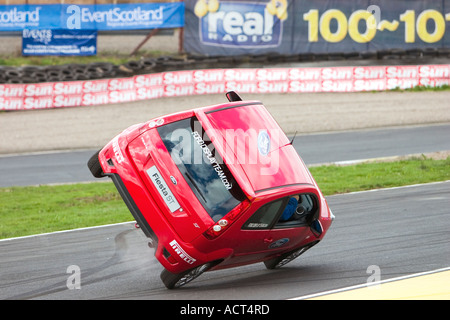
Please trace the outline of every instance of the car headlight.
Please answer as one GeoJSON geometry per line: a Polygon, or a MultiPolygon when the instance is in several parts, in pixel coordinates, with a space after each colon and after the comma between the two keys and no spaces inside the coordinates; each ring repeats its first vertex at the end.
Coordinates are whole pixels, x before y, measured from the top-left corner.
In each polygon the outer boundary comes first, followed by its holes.
{"type": "Polygon", "coordinates": [[[332,212],[330,208],[329,207],[330,216],[333,222],[335,220],[335,216],[332,212]]]}

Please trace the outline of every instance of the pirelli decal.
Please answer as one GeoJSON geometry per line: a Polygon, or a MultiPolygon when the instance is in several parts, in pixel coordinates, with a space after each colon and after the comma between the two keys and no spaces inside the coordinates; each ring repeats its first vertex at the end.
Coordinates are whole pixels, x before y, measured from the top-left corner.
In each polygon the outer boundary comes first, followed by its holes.
{"type": "Polygon", "coordinates": [[[174,251],[187,263],[189,264],[193,264],[196,260],[197,259],[193,258],[186,253],[178,243],[176,240],[174,240],[169,243],[169,244],[174,251]]]}

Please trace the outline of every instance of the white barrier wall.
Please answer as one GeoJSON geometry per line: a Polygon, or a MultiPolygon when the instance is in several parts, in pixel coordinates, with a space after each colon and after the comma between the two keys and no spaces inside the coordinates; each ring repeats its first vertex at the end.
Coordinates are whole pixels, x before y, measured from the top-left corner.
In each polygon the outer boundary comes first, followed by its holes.
{"type": "Polygon", "coordinates": [[[0,84],[0,110],[21,110],[85,106],[126,102],[167,97],[224,93],[231,90],[241,93],[283,93],[380,91],[398,88],[403,89],[419,86],[429,86],[434,87],[450,84],[450,64],[443,65],[389,66],[305,68],[269,68],[200,70],[165,72],[122,78],[83,81],[51,82],[32,84],[0,84]]]}

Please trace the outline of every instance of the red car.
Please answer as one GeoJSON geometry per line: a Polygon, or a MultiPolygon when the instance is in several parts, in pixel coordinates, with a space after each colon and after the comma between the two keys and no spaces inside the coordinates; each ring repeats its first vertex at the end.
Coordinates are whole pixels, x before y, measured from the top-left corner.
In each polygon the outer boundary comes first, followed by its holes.
{"type": "Polygon", "coordinates": [[[95,177],[110,176],[136,221],[155,248],[155,255],[164,268],[160,277],[168,289],[179,287],[191,281],[204,272],[259,262],[263,262],[268,269],[278,268],[289,262],[322,240],[334,217],[314,179],[287,137],[260,101],[244,101],[234,92],[227,92],[228,103],[190,110],[161,117],[130,127],[117,136],[89,159],[88,166],[95,177]]]}

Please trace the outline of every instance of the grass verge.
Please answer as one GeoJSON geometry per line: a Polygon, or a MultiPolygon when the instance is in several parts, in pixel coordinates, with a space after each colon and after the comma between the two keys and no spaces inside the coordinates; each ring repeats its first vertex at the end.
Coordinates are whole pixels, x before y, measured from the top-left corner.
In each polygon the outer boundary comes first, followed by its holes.
{"type": "MultiPolygon", "coordinates": [[[[104,183],[78,184],[50,186],[0,188],[0,238],[8,238],[92,226],[131,221],[132,217],[112,183],[108,181],[104,183]]],[[[450,180],[450,157],[444,160],[434,160],[423,156],[400,161],[377,163],[368,163],[346,166],[323,166],[309,168],[325,196],[326,195],[422,183],[450,180]]]]}
{"type": "Polygon", "coordinates": [[[156,58],[162,56],[177,56],[177,53],[172,53],[160,51],[143,51],[139,51],[136,56],[129,56],[131,55],[115,52],[103,52],[93,56],[34,56],[10,55],[0,54],[0,66],[20,67],[27,66],[48,66],[70,64],[86,64],[98,62],[108,62],[116,65],[120,65],[134,59],[138,59],[141,57],[156,58]]]}
{"type": "Polygon", "coordinates": [[[391,89],[388,91],[399,92],[414,92],[433,91],[449,91],[450,89],[450,85],[444,84],[443,85],[433,86],[426,85],[421,85],[415,86],[411,88],[406,88],[402,89],[397,87],[398,88],[391,89]]]}
{"type": "Polygon", "coordinates": [[[363,163],[355,165],[343,166],[330,165],[310,168],[310,170],[317,182],[324,195],[328,195],[351,192],[393,187],[432,182],[450,180],[450,156],[443,160],[436,160],[422,156],[399,161],[385,162],[363,163]]]}
{"type": "Polygon", "coordinates": [[[112,182],[102,183],[78,184],[62,185],[50,185],[23,187],[0,188],[0,200],[1,204],[0,211],[0,238],[7,238],[92,226],[129,221],[133,219],[112,182]]]}

